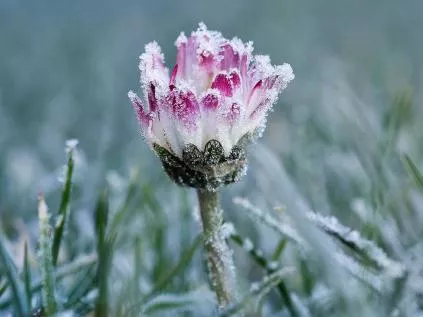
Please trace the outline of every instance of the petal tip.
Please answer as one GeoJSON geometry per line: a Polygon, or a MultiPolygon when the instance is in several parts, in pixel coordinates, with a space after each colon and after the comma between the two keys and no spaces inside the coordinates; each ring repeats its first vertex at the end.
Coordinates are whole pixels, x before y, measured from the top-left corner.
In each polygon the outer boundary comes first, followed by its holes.
{"type": "Polygon", "coordinates": [[[160,45],[155,41],[154,41],[147,43],[145,46],[145,52],[149,54],[155,54],[160,55],[162,54],[160,45]]]}
{"type": "Polygon", "coordinates": [[[129,100],[130,98],[131,102],[135,100],[138,96],[131,90],[127,93],[129,100]]]}
{"type": "Polygon", "coordinates": [[[132,91],[128,91],[128,96],[132,104],[134,110],[136,114],[138,121],[143,125],[147,125],[151,118],[150,117],[145,111],[141,100],[137,95],[137,94],[132,91]]]}
{"type": "Polygon", "coordinates": [[[181,32],[177,38],[175,42],[175,46],[179,48],[182,44],[186,44],[188,40],[184,32],[181,32]]]}

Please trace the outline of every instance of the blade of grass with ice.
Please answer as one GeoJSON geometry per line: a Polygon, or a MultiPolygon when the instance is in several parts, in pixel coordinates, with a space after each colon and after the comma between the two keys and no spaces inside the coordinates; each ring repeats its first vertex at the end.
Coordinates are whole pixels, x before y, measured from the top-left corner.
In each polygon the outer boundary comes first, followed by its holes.
{"type": "Polygon", "coordinates": [[[59,208],[57,216],[56,224],[54,230],[54,234],[52,248],[52,255],[53,265],[56,266],[59,253],[66,222],[70,211],[70,203],[72,183],[72,178],[74,166],[74,160],[73,155],[74,147],[68,146],[68,152],[67,150],[68,158],[66,168],[66,174],[59,208]]]}
{"type": "MultiPolygon", "coordinates": [[[[237,233],[234,230],[229,237],[237,244],[245,249],[251,256],[256,263],[265,270],[268,275],[272,274],[279,269],[279,262],[275,261],[269,261],[264,257],[264,253],[260,249],[256,248],[253,244],[249,239],[245,239],[237,233]]],[[[295,309],[293,305],[291,297],[288,289],[283,280],[281,279],[277,285],[277,289],[280,294],[282,298],[284,303],[292,316],[296,317],[298,314],[295,309]]],[[[286,245],[286,243],[278,244],[277,250],[279,254],[278,259],[283,249],[280,245],[286,245]]],[[[287,241],[285,238],[280,241],[287,241]]]]}
{"type": "Polygon", "coordinates": [[[38,207],[39,227],[40,232],[39,241],[40,249],[39,253],[42,281],[42,291],[43,305],[47,316],[54,316],[57,312],[57,305],[55,297],[55,288],[54,269],[52,257],[52,242],[50,234],[51,228],[49,224],[49,220],[48,209],[43,196],[40,194],[38,207]]]}
{"type": "Polygon", "coordinates": [[[151,293],[156,293],[164,288],[171,280],[174,277],[185,269],[189,264],[195,252],[201,244],[202,238],[200,234],[195,239],[191,246],[186,250],[176,265],[171,269],[163,276],[158,280],[151,293]]]}
{"type": "Polygon", "coordinates": [[[132,209],[129,208],[132,200],[136,194],[139,188],[137,183],[138,181],[138,171],[134,171],[131,176],[126,193],[126,195],[121,207],[119,209],[114,215],[111,220],[109,228],[109,234],[115,234],[123,221],[124,221],[125,217],[132,209]]]}
{"type": "Polygon", "coordinates": [[[3,264],[3,268],[8,282],[8,286],[10,287],[12,296],[12,301],[15,308],[15,311],[18,316],[24,316],[28,311],[27,301],[23,287],[19,279],[16,267],[11,257],[7,251],[2,240],[0,238],[0,259],[3,264]]]}
{"type": "Polygon", "coordinates": [[[276,231],[288,239],[293,241],[293,242],[297,243],[301,246],[305,246],[305,242],[298,234],[295,229],[285,224],[280,221],[275,217],[268,212],[264,212],[252,204],[247,199],[239,197],[235,197],[233,200],[234,203],[241,206],[246,209],[250,213],[248,215],[252,216],[276,231]]]}
{"type": "MultiPolygon", "coordinates": [[[[60,281],[62,279],[77,273],[86,268],[91,266],[97,262],[97,255],[88,255],[86,256],[82,256],[71,263],[62,266],[56,269],[54,273],[54,277],[56,281],[60,281]]],[[[31,293],[39,292],[42,287],[43,280],[40,278],[34,281],[31,285],[31,293]]],[[[13,299],[9,296],[0,302],[0,309],[4,308],[8,306],[12,303],[13,299]]]]}
{"type": "Polygon", "coordinates": [[[278,270],[263,278],[261,282],[255,283],[251,286],[250,291],[246,294],[242,300],[228,308],[219,315],[219,317],[225,317],[234,316],[240,312],[253,300],[260,300],[262,297],[267,295],[286,275],[291,274],[294,270],[290,268],[285,268],[278,270]]]}
{"type": "Polygon", "coordinates": [[[140,302],[134,304],[127,310],[126,315],[137,308],[137,307],[142,305],[147,302],[152,298],[165,287],[169,284],[170,281],[184,270],[189,264],[194,255],[196,250],[198,249],[201,244],[202,240],[202,235],[198,235],[195,239],[191,246],[184,252],[178,263],[161,277],[151,291],[146,295],[144,297],[140,302]]]}
{"type": "Polygon", "coordinates": [[[393,277],[402,277],[405,272],[403,266],[399,263],[389,258],[385,252],[373,242],[362,237],[359,232],[343,225],[333,216],[328,217],[312,212],[307,213],[307,218],[310,220],[328,234],[338,240],[343,244],[347,246],[356,253],[369,262],[374,263],[377,268],[385,271],[385,272],[393,277]]]}
{"type": "MultiPolygon", "coordinates": [[[[194,313],[189,315],[196,316],[194,308],[201,307],[205,311],[211,312],[213,305],[213,295],[209,289],[204,287],[199,288],[185,293],[180,293],[176,294],[172,293],[163,293],[157,295],[145,304],[142,310],[142,315],[149,316],[149,315],[162,316],[164,312],[170,312],[175,315],[180,316],[183,311],[186,312],[192,311],[194,313]]],[[[200,315],[204,317],[204,314],[200,315]]]]}
{"type": "MultiPolygon", "coordinates": [[[[96,287],[95,267],[93,263],[86,267],[80,268],[85,271],[76,279],[74,283],[70,289],[67,295],[67,302],[64,308],[70,308],[75,306],[80,300],[84,296],[96,287]]],[[[97,257],[94,259],[97,260],[97,257]]]]}
{"type": "Polygon", "coordinates": [[[100,317],[107,317],[109,312],[108,306],[109,300],[108,301],[109,296],[108,279],[111,266],[114,249],[114,243],[116,239],[116,235],[114,234],[110,236],[107,233],[107,227],[109,211],[109,202],[108,191],[104,190],[100,195],[97,204],[95,212],[95,222],[97,242],[98,265],[97,267],[96,280],[98,287],[98,296],[95,308],[95,316],[100,317]]]}

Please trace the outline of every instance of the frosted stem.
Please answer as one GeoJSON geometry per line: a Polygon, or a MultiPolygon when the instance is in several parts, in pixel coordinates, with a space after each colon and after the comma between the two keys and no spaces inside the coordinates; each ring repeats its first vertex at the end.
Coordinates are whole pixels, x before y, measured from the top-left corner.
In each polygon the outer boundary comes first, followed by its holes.
{"type": "Polygon", "coordinates": [[[221,230],[223,219],[222,211],[220,207],[219,199],[219,195],[217,191],[214,192],[206,190],[198,189],[197,191],[199,202],[201,218],[203,226],[205,247],[207,252],[208,265],[211,283],[217,297],[219,308],[223,309],[234,303],[236,299],[235,284],[235,271],[232,256],[232,252],[226,242],[221,230]]]}
{"type": "Polygon", "coordinates": [[[42,281],[42,293],[43,303],[45,310],[45,316],[56,316],[57,306],[55,298],[54,273],[52,251],[52,240],[50,234],[51,228],[49,224],[49,218],[47,206],[42,195],[39,195],[39,201],[38,210],[40,230],[39,242],[40,248],[40,262],[42,281]]]}

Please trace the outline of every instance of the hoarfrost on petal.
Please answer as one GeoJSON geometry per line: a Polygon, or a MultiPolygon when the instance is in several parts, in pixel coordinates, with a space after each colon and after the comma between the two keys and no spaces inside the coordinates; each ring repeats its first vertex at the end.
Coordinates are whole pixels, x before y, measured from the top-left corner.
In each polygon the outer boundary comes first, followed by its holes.
{"type": "MultiPolygon", "coordinates": [[[[157,42],[151,42],[145,46],[145,51],[140,57],[141,83],[144,90],[144,98],[148,101],[149,107],[145,108],[141,100],[132,92],[128,93],[141,124],[143,133],[150,144],[158,144],[181,159],[183,150],[187,144],[192,144],[201,149],[212,139],[219,141],[223,147],[226,159],[230,155],[232,150],[243,136],[265,128],[266,116],[277,98],[278,94],[294,76],[290,64],[273,66],[268,55],[252,56],[253,48],[252,42],[244,42],[235,37],[231,40],[224,38],[220,32],[208,30],[205,24],[201,22],[188,38],[182,31],[176,40],[177,52],[176,62],[170,76],[164,62],[165,58],[157,42]]],[[[213,183],[204,186],[215,191],[213,183]]],[[[237,173],[234,177],[238,179],[245,173],[237,173]]],[[[256,134],[257,138],[262,134],[256,134]]]]}
{"type": "Polygon", "coordinates": [[[167,86],[169,82],[169,75],[168,70],[165,66],[164,61],[164,56],[162,52],[160,47],[157,42],[154,41],[149,43],[145,46],[145,52],[142,54],[140,56],[139,68],[141,72],[141,84],[147,95],[151,82],[156,86],[156,94],[160,97],[166,94],[167,86]]]}
{"type": "Polygon", "coordinates": [[[184,32],[181,32],[179,36],[177,38],[175,42],[175,46],[178,47],[181,45],[186,43],[187,42],[187,38],[184,32]]]}

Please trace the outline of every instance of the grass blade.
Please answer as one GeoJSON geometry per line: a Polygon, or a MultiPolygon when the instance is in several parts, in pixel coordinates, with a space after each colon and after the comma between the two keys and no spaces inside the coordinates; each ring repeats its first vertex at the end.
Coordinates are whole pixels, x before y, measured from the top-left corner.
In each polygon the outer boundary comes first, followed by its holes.
{"type": "Polygon", "coordinates": [[[158,281],[153,289],[152,293],[155,293],[161,290],[170,282],[172,278],[182,271],[190,262],[195,252],[201,244],[202,239],[200,235],[195,238],[195,239],[190,248],[186,250],[182,256],[179,261],[174,267],[158,280],[158,281]]]}
{"type": "Polygon", "coordinates": [[[283,252],[284,251],[288,241],[287,239],[282,238],[279,242],[274,251],[272,255],[272,260],[274,261],[278,261],[280,258],[283,252]]]}
{"type": "Polygon", "coordinates": [[[0,286],[0,298],[6,290],[8,285],[6,281],[4,281],[0,286]]]}
{"type": "Polygon", "coordinates": [[[196,251],[201,244],[202,240],[202,234],[196,237],[190,248],[185,251],[181,258],[175,266],[163,276],[159,280],[151,291],[140,301],[130,306],[124,315],[125,316],[127,315],[136,308],[146,303],[165,287],[172,279],[174,277],[184,269],[190,262],[196,251]]]}
{"type": "MultiPolygon", "coordinates": [[[[142,316],[166,316],[170,315],[177,316],[197,316],[195,309],[197,307],[201,307],[202,312],[212,312],[214,309],[214,296],[207,286],[201,287],[187,292],[169,293],[161,293],[152,298],[136,313],[133,315],[138,316],[140,312],[142,316]]],[[[207,316],[215,316],[214,314],[210,314],[207,316]]],[[[204,313],[198,315],[204,316],[204,313]]]]}
{"type": "Polygon", "coordinates": [[[57,263],[58,256],[60,249],[61,241],[63,236],[65,225],[68,215],[70,211],[70,203],[72,183],[72,178],[74,166],[73,152],[73,148],[69,148],[68,157],[65,181],[58,213],[54,233],[52,248],[52,259],[54,267],[57,263]]]}
{"type": "Polygon", "coordinates": [[[79,300],[81,298],[90,291],[95,288],[96,279],[92,277],[95,275],[95,267],[92,265],[87,268],[80,277],[77,278],[67,294],[67,302],[64,308],[68,309],[74,306],[79,300]]]}
{"type": "Polygon", "coordinates": [[[108,232],[113,235],[113,234],[117,233],[118,229],[119,229],[121,224],[124,220],[127,214],[131,209],[129,208],[132,201],[137,192],[138,188],[138,171],[135,171],[131,176],[126,193],[126,195],[122,205],[113,217],[110,224],[108,232]]]}
{"type": "Polygon", "coordinates": [[[423,191],[423,176],[418,169],[414,163],[409,156],[405,154],[403,158],[403,160],[405,167],[412,178],[414,182],[419,189],[423,191]]]}
{"type": "MultiPolygon", "coordinates": [[[[83,270],[89,268],[97,263],[97,256],[94,254],[82,256],[75,260],[74,262],[58,267],[54,273],[54,277],[56,282],[73,275],[79,273],[83,270]]],[[[33,294],[40,291],[42,288],[43,280],[39,278],[39,279],[35,280],[31,285],[31,291],[33,294]]],[[[8,295],[6,298],[0,301],[0,309],[3,309],[7,307],[11,304],[12,300],[8,295]]],[[[6,282],[6,288],[8,285],[6,282]]]]}
{"type": "Polygon", "coordinates": [[[194,305],[195,301],[188,292],[188,295],[182,294],[184,295],[175,294],[169,295],[171,294],[161,294],[151,300],[143,311],[144,314],[148,316],[149,315],[156,314],[160,312],[167,311],[173,311],[175,312],[184,308],[192,307],[194,305]]]}
{"type": "Polygon", "coordinates": [[[259,300],[263,297],[269,293],[272,288],[279,284],[280,280],[284,278],[289,274],[293,272],[293,269],[287,268],[283,268],[263,278],[261,282],[253,284],[251,288],[249,293],[240,301],[227,309],[220,314],[219,317],[227,317],[236,315],[240,312],[253,300],[259,300]]]}
{"type": "Polygon", "coordinates": [[[116,237],[116,233],[109,236],[107,235],[106,226],[107,228],[109,210],[108,193],[105,189],[100,195],[95,212],[95,221],[97,240],[97,246],[98,262],[96,278],[96,282],[98,286],[98,296],[95,309],[95,316],[100,317],[107,317],[108,315],[109,292],[108,285],[108,277],[112,261],[114,244],[116,237]]]}
{"type": "Polygon", "coordinates": [[[31,284],[31,274],[29,262],[28,247],[27,241],[25,241],[24,248],[24,262],[23,267],[24,283],[26,296],[27,304],[28,307],[31,308],[32,295],[31,284]]]}
{"type": "Polygon", "coordinates": [[[15,312],[17,316],[24,316],[28,311],[27,301],[25,297],[25,294],[17,273],[16,268],[1,239],[0,240],[0,259],[3,264],[3,268],[5,272],[8,283],[10,287],[14,306],[15,306],[15,312]]]}
{"type": "MultiPolygon", "coordinates": [[[[279,262],[276,260],[269,262],[264,256],[263,250],[257,249],[249,239],[243,239],[239,234],[234,231],[229,237],[238,245],[246,250],[257,264],[265,270],[268,274],[272,274],[279,269],[279,262]]],[[[295,317],[299,315],[298,314],[294,306],[288,289],[282,278],[277,285],[277,289],[283,300],[283,304],[285,304],[291,315],[295,317]]],[[[281,252],[286,244],[287,239],[281,239],[281,241],[278,245],[274,254],[277,253],[276,258],[279,258],[281,252]]]]}
{"type": "Polygon", "coordinates": [[[40,232],[39,242],[40,246],[40,263],[42,279],[42,291],[43,303],[47,316],[55,316],[57,309],[57,305],[55,297],[55,289],[54,268],[52,260],[52,253],[50,232],[51,228],[49,224],[49,218],[47,206],[42,195],[40,195],[38,209],[40,232]]]}

